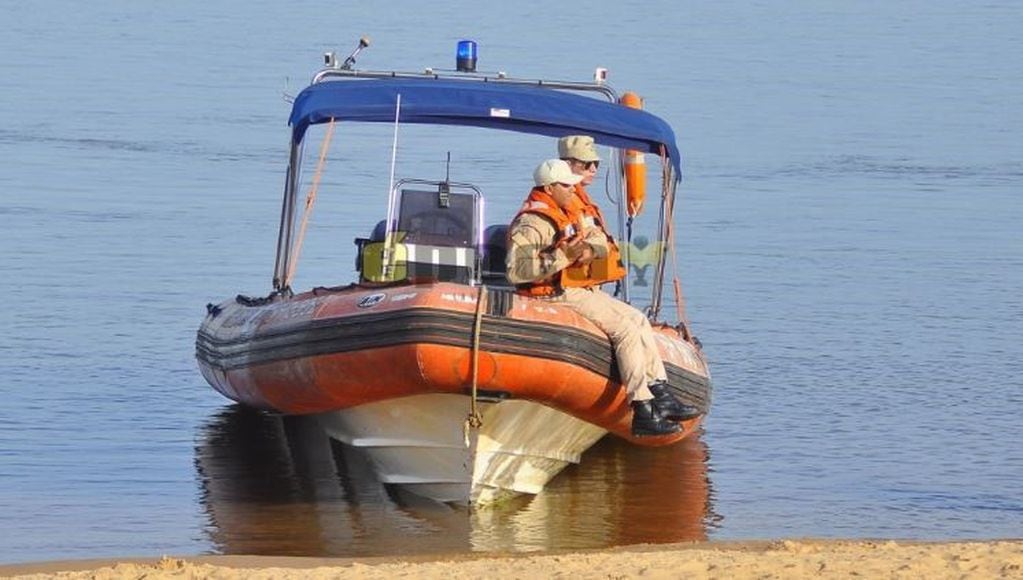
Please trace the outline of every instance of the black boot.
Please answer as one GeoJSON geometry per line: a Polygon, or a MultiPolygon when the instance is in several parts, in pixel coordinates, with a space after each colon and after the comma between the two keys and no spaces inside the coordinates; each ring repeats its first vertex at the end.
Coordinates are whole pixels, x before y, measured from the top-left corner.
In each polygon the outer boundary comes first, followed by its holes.
{"type": "Polygon", "coordinates": [[[647,400],[645,401],[634,401],[630,404],[634,412],[631,428],[632,435],[637,437],[665,435],[672,434],[680,431],[680,426],[676,423],[661,417],[655,407],[653,400],[647,400]]]}
{"type": "Polygon", "coordinates": [[[649,385],[649,389],[654,396],[654,404],[660,415],[669,420],[674,421],[682,421],[694,418],[701,414],[700,410],[694,406],[683,403],[676,398],[670,391],[666,383],[662,382],[657,382],[649,385]]]}

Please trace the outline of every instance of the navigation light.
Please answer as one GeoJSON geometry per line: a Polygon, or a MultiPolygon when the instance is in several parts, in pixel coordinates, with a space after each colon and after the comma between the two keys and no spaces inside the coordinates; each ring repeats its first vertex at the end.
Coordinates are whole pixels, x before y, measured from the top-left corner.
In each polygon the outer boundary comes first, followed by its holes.
{"type": "Polygon", "coordinates": [[[477,60],[477,42],[470,40],[462,40],[457,43],[456,62],[456,69],[460,72],[475,72],[477,60]]]}

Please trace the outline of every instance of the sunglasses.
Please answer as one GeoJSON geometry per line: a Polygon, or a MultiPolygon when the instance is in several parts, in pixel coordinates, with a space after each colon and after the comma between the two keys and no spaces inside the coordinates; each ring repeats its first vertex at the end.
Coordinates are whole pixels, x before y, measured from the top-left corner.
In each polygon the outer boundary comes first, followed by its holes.
{"type": "Polygon", "coordinates": [[[573,188],[573,185],[571,184],[560,182],[555,182],[555,184],[564,188],[573,188]]]}
{"type": "Polygon", "coordinates": [[[581,165],[585,170],[598,169],[599,167],[600,161],[583,161],[578,159],[570,159],[570,162],[581,165]]]}

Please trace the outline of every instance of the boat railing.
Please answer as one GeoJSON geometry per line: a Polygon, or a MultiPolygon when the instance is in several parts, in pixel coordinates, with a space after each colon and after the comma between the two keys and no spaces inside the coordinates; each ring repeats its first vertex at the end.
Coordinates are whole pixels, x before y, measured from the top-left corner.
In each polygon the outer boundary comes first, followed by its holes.
{"type": "Polygon", "coordinates": [[[601,94],[611,102],[618,102],[618,93],[604,81],[589,82],[517,78],[509,77],[503,72],[477,73],[462,72],[444,69],[427,68],[419,72],[381,71],[348,69],[329,67],[320,70],[313,77],[311,83],[315,84],[328,81],[346,79],[389,79],[393,78],[447,80],[493,83],[524,86],[537,86],[551,89],[582,92],[593,92],[601,94]]]}

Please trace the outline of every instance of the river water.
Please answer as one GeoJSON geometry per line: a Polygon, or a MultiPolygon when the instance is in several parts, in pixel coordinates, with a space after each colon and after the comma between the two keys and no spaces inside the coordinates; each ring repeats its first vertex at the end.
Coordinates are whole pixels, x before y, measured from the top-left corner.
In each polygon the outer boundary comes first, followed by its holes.
{"type": "MultiPolygon", "coordinates": [[[[0,267],[5,305],[0,311],[0,561],[196,553],[352,555],[594,548],[645,542],[802,537],[970,539],[1023,536],[1023,393],[1023,202],[1022,7],[1013,1],[864,3],[616,2],[564,5],[529,1],[498,7],[449,3],[380,3],[106,2],[102,7],[61,1],[0,4],[5,33],[0,38],[0,267]],[[608,67],[612,85],[644,94],[646,107],[674,125],[685,160],[677,243],[688,314],[707,351],[717,389],[702,436],[668,449],[638,449],[607,438],[539,495],[483,512],[430,504],[379,484],[355,451],[329,442],[308,421],[257,414],[232,405],[207,387],[195,367],[192,342],[207,302],[268,291],[287,141],[285,93],[298,92],[329,49],[347,54],[360,35],[372,36],[359,67],[406,70],[451,67],[456,40],[468,37],[480,42],[480,67],[519,76],[587,80],[596,66],[608,67]]],[[[333,163],[351,165],[347,197],[325,199],[311,230],[297,287],[350,281],[352,240],[383,216],[390,135],[372,137],[345,127],[333,163]]],[[[474,131],[456,141],[409,129],[400,151],[410,177],[440,178],[450,149],[454,177],[486,185],[491,222],[508,220],[525,192],[532,167],[553,153],[551,140],[513,136],[506,145],[474,131]]]]}

